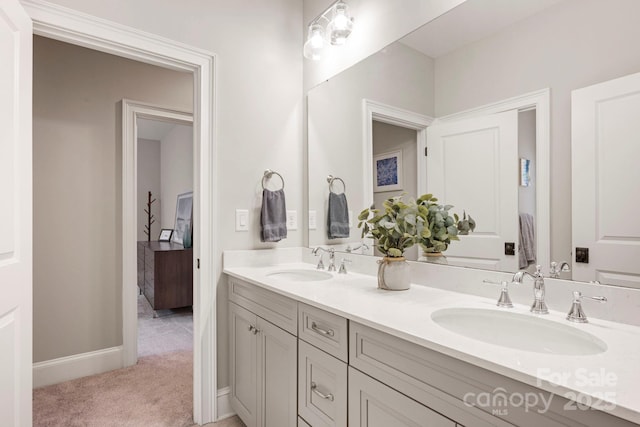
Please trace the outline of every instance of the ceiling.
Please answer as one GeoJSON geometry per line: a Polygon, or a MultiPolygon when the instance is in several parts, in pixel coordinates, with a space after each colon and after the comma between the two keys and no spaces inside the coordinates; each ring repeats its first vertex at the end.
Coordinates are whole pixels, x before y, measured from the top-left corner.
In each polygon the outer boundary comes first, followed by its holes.
{"type": "Polygon", "coordinates": [[[467,1],[415,31],[402,39],[402,43],[433,58],[439,57],[471,43],[487,37],[506,27],[537,13],[564,0],[467,0],[467,1]]]}
{"type": "Polygon", "coordinates": [[[175,123],[150,119],[138,118],[137,121],[137,137],[142,139],[155,140],[160,141],[176,126],[181,126],[175,123]]]}

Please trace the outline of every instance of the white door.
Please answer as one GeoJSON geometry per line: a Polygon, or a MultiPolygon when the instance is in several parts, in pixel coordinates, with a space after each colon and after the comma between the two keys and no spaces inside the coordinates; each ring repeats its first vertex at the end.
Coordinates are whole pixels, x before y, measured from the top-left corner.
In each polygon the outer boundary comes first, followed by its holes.
{"type": "Polygon", "coordinates": [[[440,203],[454,205],[453,211],[462,215],[463,209],[474,218],[477,224],[475,231],[466,236],[460,236],[461,241],[452,243],[445,253],[449,264],[505,271],[518,271],[518,256],[505,254],[505,243],[514,243],[516,255],[519,238],[518,193],[518,116],[517,109],[507,112],[451,122],[436,124],[427,128],[427,191],[437,197],[440,203]]]}
{"type": "Polygon", "coordinates": [[[596,280],[600,282],[640,288],[640,223],[638,217],[640,203],[640,73],[572,91],[572,229],[574,257],[572,279],[585,281],[596,280]],[[576,248],[588,249],[588,263],[576,262],[576,248]]]}
{"type": "Polygon", "coordinates": [[[31,156],[32,48],[32,22],[17,0],[1,0],[0,5],[0,99],[0,332],[0,419],[3,426],[31,426],[32,366],[32,160],[31,156]]]}

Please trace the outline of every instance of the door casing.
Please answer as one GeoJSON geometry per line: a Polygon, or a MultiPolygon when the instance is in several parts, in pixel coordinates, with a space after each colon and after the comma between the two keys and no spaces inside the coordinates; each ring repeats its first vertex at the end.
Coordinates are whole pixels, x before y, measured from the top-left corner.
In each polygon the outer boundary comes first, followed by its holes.
{"type": "MultiPolygon", "coordinates": [[[[215,285],[218,274],[216,263],[216,217],[213,207],[217,196],[217,189],[215,172],[217,159],[216,150],[216,55],[210,52],[66,8],[39,0],[23,0],[22,4],[33,21],[33,34],[42,36],[165,68],[193,73],[194,79],[194,227],[198,232],[198,237],[194,239],[194,263],[200,264],[194,279],[194,419],[199,425],[217,420],[216,299],[215,285]]],[[[136,246],[127,240],[123,240],[123,280],[135,274],[136,246]]],[[[127,197],[128,203],[135,203],[135,186],[123,178],[123,206],[127,197]]],[[[123,217],[123,236],[128,236],[136,230],[127,225],[127,218],[123,217]]],[[[123,306],[128,295],[123,294],[123,306]]]]}

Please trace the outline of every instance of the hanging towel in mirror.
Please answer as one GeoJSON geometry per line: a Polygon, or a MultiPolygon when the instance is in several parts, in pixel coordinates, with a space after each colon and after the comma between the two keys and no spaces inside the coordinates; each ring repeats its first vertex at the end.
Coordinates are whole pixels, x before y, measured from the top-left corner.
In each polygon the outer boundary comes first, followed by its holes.
{"type": "Polygon", "coordinates": [[[264,189],[263,191],[261,215],[261,241],[266,242],[277,242],[287,237],[285,193],[282,189],[275,191],[264,189]]]}
{"type": "Polygon", "coordinates": [[[519,231],[520,237],[518,254],[519,256],[519,268],[522,269],[536,262],[535,237],[534,222],[534,218],[531,214],[525,213],[519,213],[519,231]]]}
{"type": "Polygon", "coordinates": [[[328,238],[331,239],[349,237],[350,230],[349,227],[349,223],[347,199],[345,194],[336,194],[330,191],[329,195],[328,208],[327,222],[328,238]]]}

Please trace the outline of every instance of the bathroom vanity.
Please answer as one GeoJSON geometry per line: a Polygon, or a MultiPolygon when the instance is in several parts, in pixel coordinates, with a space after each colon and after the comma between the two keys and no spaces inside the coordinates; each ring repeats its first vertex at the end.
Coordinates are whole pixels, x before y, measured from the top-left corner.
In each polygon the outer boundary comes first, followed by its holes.
{"type": "MultiPolygon", "coordinates": [[[[637,400],[639,337],[640,327],[593,319],[588,324],[574,325],[564,319],[565,313],[552,312],[542,318],[529,313],[527,306],[517,305],[511,309],[498,308],[492,299],[415,284],[408,291],[394,292],[377,290],[375,276],[350,272],[345,275],[317,271],[314,264],[301,262],[271,264],[260,258],[266,251],[255,251],[261,255],[245,264],[226,261],[234,255],[225,253],[225,272],[228,276],[231,374],[231,405],[248,426],[414,426],[633,426],[640,421],[640,404],[637,400]],[[568,328],[567,339],[538,348],[535,333],[524,329],[523,334],[530,333],[534,348],[522,349],[518,343],[494,344],[453,332],[440,324],[445,313],[463,317],[474,310],[485,313],[502,313],[540,323],[543,335],[568,328]],[[565,344],[581,334],[588,338],[575,344],[565,344]],[[614,381],[610,384],[601,383],[607,378],[614,381]]],[[[434,266],[415,264],[416,269],[426,271],[434,266]]],[[[498,325],[505,320],[497,314],[498,325]]]]}

